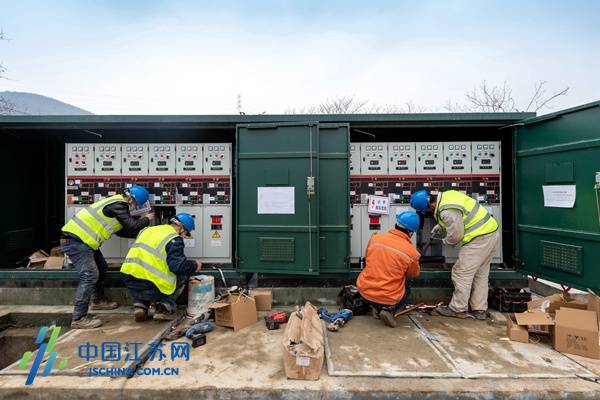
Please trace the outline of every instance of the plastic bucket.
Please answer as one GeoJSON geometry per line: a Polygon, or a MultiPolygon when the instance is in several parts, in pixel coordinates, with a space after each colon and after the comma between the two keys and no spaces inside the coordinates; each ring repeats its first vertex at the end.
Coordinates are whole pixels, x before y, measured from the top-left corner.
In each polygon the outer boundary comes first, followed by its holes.
{"type": "Polygon", "coordinates": [[[192,276],[189,280],[188,285],[188,298],[187,313],[189,317],[194,317],[209,311],[208,305],[214,301],[215,295],[214,277],[205,275],[200,275],[196,276],[192,276]]]}

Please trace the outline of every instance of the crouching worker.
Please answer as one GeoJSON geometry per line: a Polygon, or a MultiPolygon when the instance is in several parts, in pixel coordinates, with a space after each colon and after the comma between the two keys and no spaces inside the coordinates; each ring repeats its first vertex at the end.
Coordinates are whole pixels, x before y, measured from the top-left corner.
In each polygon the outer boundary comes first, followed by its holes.
{"type": "Polygon", "coordinates": [[[406,277],[417,277],[420,272],[420,254],[411,241],[412,234],[420,228],[420,217],[413,211],[406,211],[397,215],[395,228],[386,233],[376,234],[370,240],[366,250],[366,257],[365,266],[357,280],[357,287],[362,297],[371,305],[374,318],[382,320],[388,327],[396,327],[396,322],[393,314],[406,304],[410,291],[406,281],[406,277]]]}
{"type": "Polygon", "coordinates": [[[173,320],[176,316],[176,300],[183,291],[190,276],[195,272],[200,270],[202,264],[198,261],[188,260],[184,253],[184,244],[183,237],[189,237],[195,226],[193,217],[186,213],[179,213],[167,224],[147,228],[141,231],[128,253],[120,270],[124,277],[124,283],[134,300],[134,317],[136,322],[141,322],[148,319],[148,310],[150,303],[155,303],[155,311],[153,319],[159,321],[173,320]]]}
{"type": "Polygon", "coordinates": [[[135,238],[141,229],[149,225],[150,219],[154,218],[154,213],[148,213],[146,217],[136,218],[131,215],[131,210],[142,207],[148,202],[149,194],[145,188],[138,186],[133,186],[125,191],[124,195],[115,195],[101,200],[81,210],[62,227],[61,238],[61,249],[69,258],[79,273],[79,282],[75,296],[73,317],[71,325],[71,329],[87,329],[99,327],[103,324],[99,319],[88,316],[88,306],[93,310],[106,310],[118,308],[118,303],[107,301],[104,294],[104,281],[108,265],[100,250],[101,244],[115,234],[120,237],[135,238]]]}

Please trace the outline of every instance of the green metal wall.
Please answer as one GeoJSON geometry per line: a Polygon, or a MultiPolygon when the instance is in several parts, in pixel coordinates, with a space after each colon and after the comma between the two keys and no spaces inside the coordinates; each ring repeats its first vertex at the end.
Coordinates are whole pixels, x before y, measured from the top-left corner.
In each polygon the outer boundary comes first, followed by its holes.
{"type": "Polygon", "coordinates": [[[347,272],[349,267],[349,188],[348,165],[349,127],[343,124],[290,123],[286,124],[260,124],[240,125],[237,130],[236,181],[236,218],[237,222],[236,237],[237,248],[236,259],[240,271],[282,274],[316,275],[320,273],[347,272]],[[291,214],[258,213],[259,205],[257,191],[261,188],[282,188],[294,188],[294,209],[291,214]],[[315,179],[315,194],[307,194],[307,179],[312,175],[315,179]]]}
{"type": "Polygon", "coordinates": [[[516,195],[517,257],[520,262],[519,269],[536,277],[544,278],[576,288],[600,291],[600,225],[594,186],[596,172],[600,171],[600,102],[525,121],[524,125],[516,130],[516,195]],[[544,207],[543,185],[576,185],[576,200],[573,208],[544,207]]]}

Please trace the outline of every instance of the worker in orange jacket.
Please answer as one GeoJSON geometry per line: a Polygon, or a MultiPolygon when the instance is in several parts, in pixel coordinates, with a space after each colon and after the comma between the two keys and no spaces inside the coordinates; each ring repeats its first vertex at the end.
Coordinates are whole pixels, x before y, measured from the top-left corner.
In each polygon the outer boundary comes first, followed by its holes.
{"type": "Polygon", "coordinates": [[[420,228],[420,218],[414,211],[406,211],[397,215],[395,228],[385,233],[373,235],[367,247],[365,266],[357,280],[357,287],[362,297],[371,305],[374,318],[382,320],[388,327],[396,327],[394,313],[406,305],[410,291],[406,281],[406,277],[417,277],[420,272],[420,254],[411,241],[412,234],[420,228]]]}

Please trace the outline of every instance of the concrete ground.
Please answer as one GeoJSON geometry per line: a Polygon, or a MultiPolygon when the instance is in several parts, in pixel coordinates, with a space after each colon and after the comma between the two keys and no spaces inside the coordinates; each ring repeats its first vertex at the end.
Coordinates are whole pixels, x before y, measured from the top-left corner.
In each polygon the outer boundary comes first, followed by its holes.
{"type": "MultiPolygon", "coordinates": [[[[0,399],[64,399],[87,398],[117,399],[130,398],[150,399],[241,398],[245,399],[272,398],[307,399],[394,398],[509,398],[513,399],[562,398],[600,398],[599,384],[575,377],[576,374],[595,375],[600,374],[600,361],[561,355],[544,344],[517,344],[506,340],[504,327],[487,322],[412,315],[401,319],[397,329],[386,328],[370,317],[357,317],[336,333],[327,333],[335,370],[362,371],[366,362],[383,370],[401,371],[414,370],[416,365],[427,373],[429,364],[437,372],[448,372],[461,376],[469,372],[473,377],[402,378],[354,376],[330,376],[325,364],[319,381],[294,381],[286,379],[283,367],[282,330],[268,331],[259,316],[259,322],[235,333],[230,329],[218,327],[208,335],[208,344],[191,350],[189,361],[169,359],[148,361],[143,368],[178,368],[179,376],[135,376],[130,379],[51,375],[47,377],[38,376],[32,386],[26,388],[24,376],[0,376],[0,399]],[[525,376],[527,371],[537,371],[540,375],[553,373],[554,378],[534,378],[525,376]],[[526,352],[523,358],[515,357],[515,352],[526,352]],[[512,373],[517,377],[500,377],[512,373]]],[[[0,306],[0,315],[10,312],[58,313],[71,311],[71,307],[0,306]]],[[[138,325],[140,330],[151,329],[153,322],[138,325]]],[[[119,309],[120,317],[102,317],[120,319],[129,309],[119,309]]]]}

